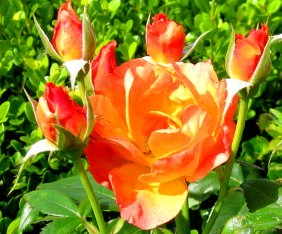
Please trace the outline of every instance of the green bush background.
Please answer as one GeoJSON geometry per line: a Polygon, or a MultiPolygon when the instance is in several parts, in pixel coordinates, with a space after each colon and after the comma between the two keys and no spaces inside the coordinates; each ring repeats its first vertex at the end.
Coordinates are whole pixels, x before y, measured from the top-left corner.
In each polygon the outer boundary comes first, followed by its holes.
{"type": "MultiPolygon", "coordinates": [[[[47,56],[37,33],[33,19],[34,14],[45,32],[51,39],[58,9],[64,1],[50,0],[6,0],[0,2],[0,158],[0,233],[13,233],[13,227],[18,225],[15,221],[20,216],[23,205],[22,196],[30,191],[34,190],[42,183],[50,182],[76,174],[71,163],[58,154],[52,157],[47,154],[39,154],[25,170],[14,191],[8,195],[17,174],[22,159],[31,145],[43,137],[36,124],[31,106],[24,93],[24,88],[36,100],[44,90],[44,85],[48,80],[60,84],[69,85],[68,74],[58,63],[47,56]]],[[[111,40],[118,41],[117,57],[118,63],[137,57],[142,57],[146,55],[145,41],[145,27],[148,17],[160,12],[166,13],[168,17],[183,25],[187,35],[186,39],[187,43],[191,43],[204,32],[212,30],[199,44],[187,60],[193,63],[205,60],[211,59],[219,78],[227,77],[224,66],[224,60],[231,34],[230,25],[232,24],[236,32],[246,35],[251,28],[255,28],[262,23],[267,23],[272,35],[282,33],[281,0],[229,0],[225,1],[191,0],[168,1],[154,0],[102,1],[89,0],[88,13],[91,22],[95,29],[97,40],[97,52],[102,45],[111,40]]],[[[249,179],[266,178],[273,181],[281,181],[282,171],[280,146],[282,138],[282,77],[281,44],[272,46],[272,71],[251,104],[242,145],[233,175],[232,186],[237,186],[249,179]]],[[[215,201],[218,188],[215,177],[211,175],[207,186],[208,192],[199,200],[191,198],[191,202],[196,202],[191,210],[192,229],[200,231],[202,223],[207,219],[207,215],[215,201]]],[[[85,1],[73,0],[73,7],[81,16],[85,1]]],[[[30,233],[40,232],[35,226],[30,233]]]]}

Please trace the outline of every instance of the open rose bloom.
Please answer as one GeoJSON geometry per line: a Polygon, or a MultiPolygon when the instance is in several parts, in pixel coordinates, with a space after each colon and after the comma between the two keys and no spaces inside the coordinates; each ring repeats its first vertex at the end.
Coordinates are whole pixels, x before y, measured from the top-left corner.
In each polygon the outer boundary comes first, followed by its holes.
{"type": "Polygon", "coordinates": [[[96,115],[95,125],[89,144],[85,151],[90,166],[90,170],[96,180],[114,191],[122,218],[143,229],[151,229],[172,219],[178,214],[187,198],[188,192],[188,183],[202,178],[219,165],[223,163],[228,159],[235,126],[232,119],[237,105],[230,105],[234,92],[230,92],[226,80],[219,81],[210,62],[202,62],[195,65],[188,63],[177,63],[165,65],[161,65],[145,58],[132,60],[122,64],[106,75],[95,79],[94,83],[96,95],[90,98],[96,115]]]}

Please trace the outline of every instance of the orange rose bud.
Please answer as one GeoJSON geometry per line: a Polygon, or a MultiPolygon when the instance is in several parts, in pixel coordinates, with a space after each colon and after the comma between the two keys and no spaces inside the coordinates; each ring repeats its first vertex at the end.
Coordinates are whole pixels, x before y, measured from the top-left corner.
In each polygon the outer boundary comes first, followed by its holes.
{"type": "Polygon", "coordinates": [[[35,113],[38,124],[44,135],[46,139],[56,143],[57,141],[57,132],[53,125],[55,124],[59,125],[64,128],[68,131],[74,136],[82,138],[86,130],[87,121],[86,120],[86,115],[84,109],[80,106],[72,99],[71,99],[66,90],[62,86],[58,87],[51,83],[46,83],[46,89],[42,97],[40,97],[35,113]]]}
{"type": "Polygon", "coordinates": [[[82,27],[82,23],[75,12],[72,7],[71,1],[67,0],[59,9],[58,16],[52,40],[52,44],[54,48],[64,61],[79,59],[83,58],[83,44],[82,27]]]}
{"type": "Polygon", "coordinates": [[[104,77],[107,73],[111,73],[117,66],[115,55],[115,50],[117,45],[116,41],[110,41],[110,42],[103,46],[100,51],[98,55],[95,57],[91,63],[92,78],[92,82],[94,86],[95,85],[95,81],[100,79],[104,79],[104,77]]]}
{"type": "MultiPolygon", "coordinates": [[[[264,53],[266,45],[268,41],[268,27],[263,24],[260,29],[256,30],[252,29],[247,37],[245,37],[240,34],[235,34],[235,45],[232,52],[229,63],[229,67],[227,69],[231,78],[239,79],[245,81],[253,83],[257,80],[254,76],[256,70],[264,53]]],[[[270,64],[269,59],[266,55],[263,59],[267,60],[267,63],[263,63],[264,76],[266,77],[268,73],[270,64]]]]}
{"type": "Polygon", "coordinates": [[[152,26],[149,22],[146,27],[146,40],[147,54],[151,56],[155,62],[165,63],[176,62],[181,58],[184,46],[185,38],[185,34],[182,26],[173,21],[169,20],[165,14],[158,14],[153,17],[153,21],[152,26]]]}

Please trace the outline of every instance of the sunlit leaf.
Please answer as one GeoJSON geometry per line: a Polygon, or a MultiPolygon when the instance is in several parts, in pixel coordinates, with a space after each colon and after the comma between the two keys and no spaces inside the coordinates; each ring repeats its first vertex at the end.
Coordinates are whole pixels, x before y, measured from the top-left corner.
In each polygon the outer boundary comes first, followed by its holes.
{"type": "Polygon", "coordinates": [[[33,209],[29,203],[25,203],[24,207],[23,207],[20,219],[19,231],[24,231],[30,224],[36,220],[37,220],[38,216],[39,216],[39,212],[37,210],[33,209]]]}
{"type": "Polygon", "coordinates": [[[10,106],[10,102],[6,101],[7,102],[3,102],[0,106],[0,123],[3,122],[4,122],[8,119],[6,117],[8,113],[10,106]]]}
{"type": "Polygon", "coordinates": [[[239,191],[234,191],[236,192],[232,192],[229,194],[227,196],[224,200],[222,207],[220,211],[213,227],[211,231],[210,230],[210,234],[214,234],[221,233],[221,230],[228,219],[238,214],[247,212],[248,210],[246,206],[246,204],[243,193],[239,191]]]}
{"type": "MultiPolygon", "coordinates": [[[[84,188],[81,183],[79,176],[72,176],[74,177],[65,178],[51,183],[41,184],[38,189],[47,190],[55,190],[60,192],[68,196],[78,202],[80,202],[87,197],[84,188]]],[[[89,174],[88,173],[88,177],[93,188],[98,198],[99,202],[102,207],[103,210],[118,211],[118,208],[116,204],[115,198],[112,191],[103,186],[100,185],[94,181],[93,177],[89,174]]]]}
{"type": "Polygon", "coordinates": [[[225,225],[222,234],[245,233],[256,233],[256,231],[265,231],[271,229],[272,231],[282,223],[282,207],[277,204],[272,204],[270,205],[262,208],[258,210],[253,213],[248,213],[232,217],[225,225]]]}
{"type": "Polygon", "coordinates": [[[64,194],[56,190],[39,190],[28,193],[24,197],[24,199],[30,204],[32,208],[37,210],[45,214],[61,217],[80,217],[79,210],[78,212],[78,207],[74,202],[74,201],[64,194]]]}

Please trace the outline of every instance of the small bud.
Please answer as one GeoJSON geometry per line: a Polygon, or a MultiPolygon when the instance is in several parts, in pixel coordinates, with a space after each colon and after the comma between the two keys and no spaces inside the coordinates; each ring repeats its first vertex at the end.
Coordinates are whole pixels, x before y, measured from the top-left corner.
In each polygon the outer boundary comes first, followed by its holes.
{"type": "Polygon", "coordinates": [[[59,149],[74,148],[79,146],[83,141],[87,127],[87,119],[86,114],[84,109],[80,106],[68,95],[67,90],[62,87],[58,87],[51,83],[46,83],[46,89],[43,96],[39,100],[38,104],[35,108],[35,114],[37,122],[44,135],[46,139],[58,145],[59,149]]]}
{"type": "Polygon", "coordinates": [[[146,27],[146,42],[147,52],[152,58],[155,62],[166,63],[175,62],[179,61],[182,55],[184,46],[185,38],[185,34],[182,25],[178,25],[176,22],[169,20],[165,14],[158,14],[153,17],[153,24],[148,23],[146,27]]]}
{"type": "Polygon", "coordinates": [[[95,84],[95,80],[104,79],[106,74],[109,73],[113,72],[113,71],[117,66],[115,54],[115,50],[117,45],[116,41],[110,41],[110,42],[103,46],[100,50],[99,54],[95,57],[91,63],[92,81],[93,86],[95,84]]]}
{"type": "Polygon", "coordinates": [[[249,82],[253,84],[259,84],[266,78],[270,71],[271,62],[269,54],[270,46],[268,34],[268,28],[266,25],[262,25],[261,28],[256,30],[252,29],[247,37],[242,36],[244,35],[238,34],[234,35],[234,32],[233,32],[228,51],[226,58],[226,69],[231,79],[232,78],[237,79],[249,82]]]}

